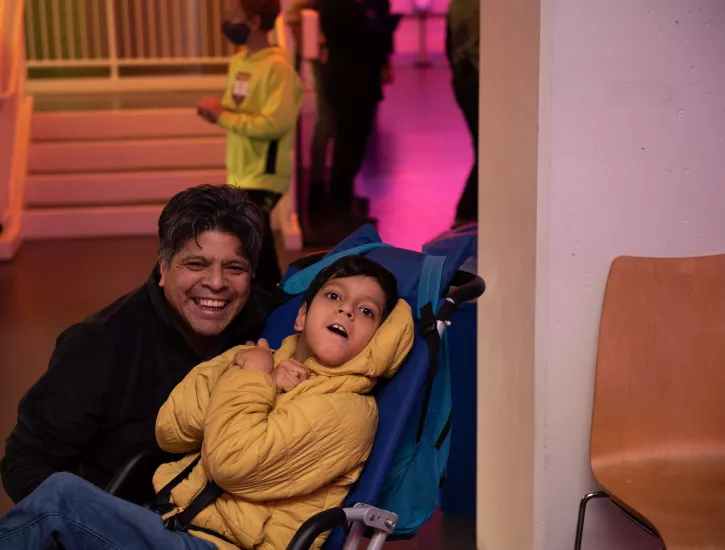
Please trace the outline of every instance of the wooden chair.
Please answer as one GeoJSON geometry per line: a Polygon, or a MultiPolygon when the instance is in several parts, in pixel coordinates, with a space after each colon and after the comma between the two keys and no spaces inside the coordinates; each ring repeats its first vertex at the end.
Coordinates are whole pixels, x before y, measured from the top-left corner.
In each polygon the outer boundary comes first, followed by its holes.
{"type": "Polygon", "coordinates": [[[667,550],[706,550],[725,549],[725,255],[679,259],[617,258],[612,265],[604,300],[600,332],[590,445],[591,466],[595,479],[605,491],[588,495],[581,502],[575,547],[579,550],[587,502],[593,498],[608,497],[635,521],[662,540],[667,550]]]}

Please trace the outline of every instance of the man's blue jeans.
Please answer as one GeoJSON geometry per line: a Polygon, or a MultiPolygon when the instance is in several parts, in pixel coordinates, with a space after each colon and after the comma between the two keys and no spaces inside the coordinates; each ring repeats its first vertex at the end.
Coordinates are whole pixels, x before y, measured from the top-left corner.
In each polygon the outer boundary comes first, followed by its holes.
{"type": "Polygon", "coordinates": [[[215,550],[215,545],[186,533],[172,532],[165,528],[159,515],[146,509],[113,496],[77,476],[65,473],[57,473],[49,478],[0,520],[0,549],[41,549],[63,548],[69,550],[101,549],[108,550],[140,549],[179,550],[215,550]]]}

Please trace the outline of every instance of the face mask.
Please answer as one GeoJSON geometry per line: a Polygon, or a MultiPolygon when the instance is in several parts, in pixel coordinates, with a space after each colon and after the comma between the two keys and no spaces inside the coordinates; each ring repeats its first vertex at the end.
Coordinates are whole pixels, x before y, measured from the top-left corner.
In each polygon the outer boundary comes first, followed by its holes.
{"type": "Polygon", "coordinates": [[[234,23],[225,20],[222,26],[222,32],[227,39],[234,45],[242,45],[246,44],[250,34],[251,29],[246,22],[234,23]]]}

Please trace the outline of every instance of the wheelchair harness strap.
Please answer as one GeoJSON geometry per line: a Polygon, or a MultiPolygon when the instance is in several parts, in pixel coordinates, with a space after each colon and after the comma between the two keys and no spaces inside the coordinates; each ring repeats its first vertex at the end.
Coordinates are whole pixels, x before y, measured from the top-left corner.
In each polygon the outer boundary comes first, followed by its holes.
{"type": "Polygon", "coordinates": [[[436,316],[436,310],[441,291],[442,277],[446,260],[446,256],[427,255],[423,260],[420,276],[417,300],[417,307],[420,327],[428,351],[430,364],[426,378],[425,390],[421,415],[419,421],[416,437],[416,443],[420,443],[423,434],[435,377],[439,367],[439,355],[441,343],[441,335],[438,330],[438,320],[436,316]]]}
{"type": "Polygon", "coordinates": [[[213,481],[209,481],[204,488],[188,505],[182,512],[174,513],[175,506],[170,504],[171,490],[185,480],[200,461],[201,456],[199,455],[165,486],[160,490],[152,504],[148,508],[162,516],[166,529],[173,531],[181,531],[194,530],[210,534],[231,544],[236,544],[218,533],[211,530],[191,525],[190,523],[196,515],[222,495],[225,491],[213,481]]]}
{"type": "Polygon", "coordinates": [[[438,365],[440,342],[440,336],[437,329],[437,320],[430,301],[421,307],[419,324],[426,343],[428,351],[430,364],[426,379],[422,410],[418,426],[416,437],[416,443],[420,443],[423,433],[428,410],[435,376],[438,370],[438,365]]]}
{"type": "MultiPolygon", "coordinates": [[[[190,523],[196,515],[209,505],[225,492],[215,482],[209,481],[204,488],[189,504],[184,510],[179,513],[172,516],[165,520],[165,525],[169,530],[176,531],[186,531],[189,527],[190,523]]],[[[215,536],[221,536],[216,533],[215,536]]]]}
{"type": "Polygon", "coordinates": [[[200,461],[201,455],[200,455],[188,465],[158,492],[152,506],[162,506],[170,503],[171,491],[184,480],[185,480],[200,461]]]}

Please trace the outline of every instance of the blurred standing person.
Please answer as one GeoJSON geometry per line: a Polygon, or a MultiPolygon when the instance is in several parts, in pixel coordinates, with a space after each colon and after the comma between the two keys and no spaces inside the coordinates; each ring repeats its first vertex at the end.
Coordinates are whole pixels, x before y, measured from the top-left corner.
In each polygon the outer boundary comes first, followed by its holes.
{"type": "Polygon", "coordinates": [[[478,134],[479,112],[479,44],[480,22],[480,0],[451,0],[448,12],[446,47],[447,56],[452,70],[452,84],[457,103],[463,114],[471,135],[474,153],[474,162],[457,206],[454,227],[478,221],[478,134]]]}
{"type": "Polygon", "coordinates": [[[230,59],[227,88],[222,99],[206,95],[197,104],[197,112],[200,117],[223,128],[227,134],[226,164],[228,175],[226,184],[246,189],[248,198],[262,208],[264,215],[264,237],[254,281],[262,288],[274,292],[281,276],[270,219],[271,212],[281,197],[288,191],[292,178],[296,127],[302,100],[302,84],[287,55],[280,47],[270,43],[269,34],[274,28],[281,9],[279,0],[226,0],[222,33],[239,51],[230,59]]]}
{"type": "MultiPolygon", "coordinates": [[[[311,61],[314,79],[316,103],[316,119],[313,134],[311,148],[310,195],[309,204],[319,203],[325,192],[326,170],[328,151],[334,137],[334,126],[333,112],[322,86],[321,73],[321,68],[327,57],[327,50],[324,34],[320,31],[320,57],[311,61]]],[[[317,9],[317,0],[294,0],[285,13],[285,18],[292,31],[296,44],[298,65],[301,63],[302,37],[302,9],[317,9]]]]}
{"type": "Polygon", "coordinates": [[[393,35],[396,18],[390,14],[390,0],[317,0],[321,29],[327,44],[327,61],[321,65],[322,88],[332,108],[335,125],[335,144],[330,179],[330,195],[335,212],[354,225],[358,225],[372,221],[361,209],[354,207],[354,183],[356,175],[360,171],[375,118],[378,104],[383,98],[382,85],[392,81],[392,72],[389,58],[393,50],[393,35]]]}

